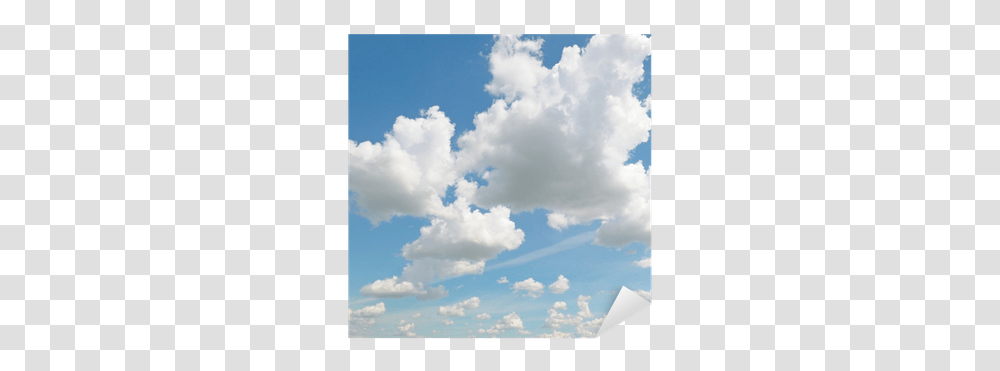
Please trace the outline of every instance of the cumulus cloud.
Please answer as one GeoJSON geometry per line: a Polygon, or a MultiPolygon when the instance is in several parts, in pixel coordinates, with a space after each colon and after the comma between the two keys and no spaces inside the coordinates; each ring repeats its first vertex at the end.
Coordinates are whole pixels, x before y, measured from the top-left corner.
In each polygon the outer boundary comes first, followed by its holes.
{"type": "Polygon", "coordinates": [[[416,313],[411,316],[411,317],[415,319],[422,317],[422,314],[420,313],[416,313]]]}
{"type": "Polygon", "coordinates": [[[428,291],[418,285],[438,279],[482,273],[486,260],[493,259],[501,252],[515,249],[524,241],[524,233],[510,221],[510,210],[503,206],[494,206],[484,213],[473,209],[467,200],[461,197],[450,205],[444,205],[442,198],[459,177],[455,164],[455,155],[451,150],[451,139],[454,133],[454,124],[435,106],[422,113],[423,117],[412,119],[400,116],[382,142],[349,143],[349,186],[359,213],[375,224],[388,220],[397,215],[409,215],[431,218],[431,225],[422,227],[420,238],[403,246],[402,256],[412,262],[404,268],[402,275],[404,285],[397,287],[387,287],[377,281],[368,290],[369,296],[394,297],[417,296],[421,299],[439,299],[447,294],[443,288],[428,291]]]}
{"type": "Polygon", "coordinates": [[[458,176],[454,167],[455,157],[451,150],[451,139],[454,134],[454,125],[436,105],[422,112],[423,117],[412,119],[400,116],[396,119],[391,132],[384,134],[385,140],[377,143],[366,142],[358,143],[349,141],[349,189],[354,192],[354,199],[359,209],[359,213],[375,224],[388,220],[396,215],[406,215],[423,216],[442,206],[441,198],[445,195],[448,186],[458,176]]]}
{"type": "Polygon", "coordinates": [[[351,335],[355,335],[359,334],[367,328],[375,324],[375,318],[380,316],[385,313],[386,308],[383,302],[380,302],[371,306],[367,306],[357,310],[348,309],[349,319],[349,332],[351,335]]]}
{"type": "Polygon", "coordinates": [[[475,129],[464,133],[458,139],[460,150],[455,161],[462,171],[482,172],[486,185],[465,188],[471,201],[478,205],[507,205],[515,212],[540,208],[549,210],[548,225],[558,230],[583,222],[602,219],[602,225],[595,238],[595,243],[619,248],[633,242],[649,243],[649,174],[640,163],[625,164],[632,149],[649,139],[650,119],[647,114],[649,107],[632,93],[632,86],[643,78],[642,62],[650,53],[649,39],[642,36],[596,35],[585,48],[574,46],[563,49],[560,62],[550,69],[541,65],[537,41],[505,36],[497,39],[489,58],[493,78],[486,89],[501,98],[474,119],[475,129]]]}
{"type": "Polygon", "coordinates": [[[421,235],[418,239],[405,245],[402,250],[403,257],[413,262],[403,270],[403,277],[410,281],[424,282],[436,279],[472,274],[481,274],[485,265],[485,261],[494,258],[503,251],[514,250],[524,241],[524,232],[516,227],[510,219],[510,210],[502,206],[495,206],[486,213],[471,209],[469,202],[460,196],[455,202],[435,213],[430,225],[420,228],[421,235]]]}
{"type": "Polygon", "coordinates": [[[397,326],[397,331],[395,335],[402,337],[415,337],[416,335],[414,331],[415,329],[415,323],[408,323],[404,320],[401,320],[397,326]]]}
{"type": "Polygon", "coordinates": [[[454,323],[454,321],[447,319],[440,321],[445,325],[453,325],[454,323]]]}
{"type": "Polygon", "coordinates": [[[415,296],[421,300],[426,300],[439,299],[447,296],[448,292],[443,286],[426,286],[421,283],[415,283],[403,280],[396,276],[379,280],[364,286],[360,290],[363,295],[371,297],[386,298],[401,298],[411,296],[415,296]]]}
{"type": "Polygon", "coordinates": [[[484,320],[491,319],[491,315],[488,313],[485,312],[478,315],[476,315],[476,319],[479,320],[484,320]]]}
{"type": "Polygon", "coordinates": [[[556,281],[549,285],[549,289],[551,293],[558,294],[565,293],[570,287],[568,279],[562,275],[559,275],[556,281]]]}
{"type": "Polygon", "coordinates": [[[581,224],[579,220],[573,217],[568,217],[560,213],[548,213],[547,216],[547,225],[552,228],[557,230],[561,230],[573,225],[581,224]]]}
{"type": "Polygon", "coordinates": [[[648,257],[638,261],[634,261],[631,265],[642,268],[650,268],[651,264],[651,259],[652,258],[648,257]]]}
{"type": "Polygon", "coordinates": [[[583,337],[594,337],[606,318],[606,316],[602,316],[602,317],[587,321],[577,326],[576,328],[578,336],[583,337]]]}
{"type": "Polygon", "coordinates": [[[471,310],[475,309],[479,307],[481,300],[477,297],[473,297],[464,301],[447,306],[440,306],[438,314],[446,316],[465,316],[465,310],[467,309],[471,310]]]}
{"type": "Polygon", "coordinates": [[[504,276],[497,280],[497,283],[503,284],[504,283],[508,283],[506,276],[504,276]]]}
{"type": "Polygon", "coordinates": [[[380,316],[386,312],[385,306],[383,302],[380,302],[374,305],[364,307],[358,310],[350,310],[350,315],[355,315],[359,317],[370,318],[380,316]]]}
{"type": "MultiPolygon", "coordinates": [[[[602,224],[593,236],[594,244],[620,248],[635,242],[650,245],[649,174],[640,163],[625,164],[634,148],[650,139],[649,99],[634,96],[632,86],[643,79],[643,60],[651,54],[648,36],[596,35],[583,48],[575,46],[563,48],[560,61],[550,69],[541,64],[541,40],[509,36],[498,37],[488,58],[492,79],[484,88],[499,99],[472,119],[476,128],[457,137],[458,151],[451,150],[456,127],[438,106],[430,107],[415,118],[398,117],[382,142],[349,142],[349,188],[358,213],[376,225],[401,214],[429,218],[431,224],[421,228],[419,238],[403,246],[401,256],[410,261],[399,276],[376,281],[361,289],[365,296],[391,298],[414,296],[425,301],[447,296],[445,288],[425,286],[436,280],[483,273],[486,262],[523,244],[525,235],[510,219],[511,213],[546,209],[548,226],[558,230],[599,220],[602,224]],[[456,200],[448,206],[442,201],[453,185],[456,200]],[[469,173],[478,174],[483,184],[463,178],[469,173]]],[[[536,298],[545,287],[540,285],[520,288],[536,298]]]]}
{"type": "Polygon", "coordinates": [[[572,334],[568,333],[561,332],[557,330],[555,330],[551,333],[545,333],[539,334],[539,337],[544,338],[572,338],[572,334]]]}
{"type": "Polygon", "coordinates": [[[530,297],[536,298],[541,295],[543,291],[545,286],[541,283],[536,281],[532,278],[528,278],[528,279],[515,283],[512,287],[515,292],[520,291],[525,291],[530,297]]]}
{"type": "Polygon", "coordinates": [[[527,334],[526,330],[524,330],[523,322],[516,312],[511,312],[510,314],[506,315],[494,325],[487,329],[479,329],[478,332],[494,336],[504,332],[509,329],[519,330],[517,331],[522,334],[527,334]]]}
{"type": "MultiPolygon", "coordinates": [[[[575,327],[577,336],[588,337],[593,337],[603,322],[604,317],[588,320],[594,317],[590,310],[589,305],[590,296],[579,295],[577,300],[577,304],[579,311],[574,315],[561,312],[567,309],[567,304],[564,302],[555,302],[552,307],[548,311],[548,315],[543,326],[547,328],[558,329],[562,328],[562,326],[575,327]]],[[[556,331],[554,333],[544,337],[569,337],[564,334],[556,331]]]]}

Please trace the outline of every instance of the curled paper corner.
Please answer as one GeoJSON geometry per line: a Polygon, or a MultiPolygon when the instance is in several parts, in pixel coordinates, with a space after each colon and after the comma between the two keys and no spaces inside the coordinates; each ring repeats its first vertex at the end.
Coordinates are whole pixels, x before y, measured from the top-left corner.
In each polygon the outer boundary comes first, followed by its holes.
{"type": "Polygon", "coordinates": [[[620,324],[633,315],[651,304],[637,293],[623,286],[620,291],[595,337],[600,337],[603,333],[620,324]]]}

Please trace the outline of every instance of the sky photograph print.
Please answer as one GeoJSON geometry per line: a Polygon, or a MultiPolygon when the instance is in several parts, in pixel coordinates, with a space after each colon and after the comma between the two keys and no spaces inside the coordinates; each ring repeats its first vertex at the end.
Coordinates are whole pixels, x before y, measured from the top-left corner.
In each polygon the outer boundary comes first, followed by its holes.
{"type": "Polygon", "coordinates": [[[650,76],[651,47],[648,35],[349,35],[349,337],[547,337],[566,338],[595,336],[622,285],[650,300],[650,76]]]}

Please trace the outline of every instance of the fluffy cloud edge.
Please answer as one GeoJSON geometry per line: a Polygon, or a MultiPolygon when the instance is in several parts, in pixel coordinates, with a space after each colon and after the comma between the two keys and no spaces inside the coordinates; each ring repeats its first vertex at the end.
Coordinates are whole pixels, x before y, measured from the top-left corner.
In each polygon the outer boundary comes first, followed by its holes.
{"type": "Polygon", "coordinates": [[[375,281],[362,287],[360,291],[362,295],[377,298],[401,298],[415,296],[420,300],[435,300],[448,296],[448,291],[442,286],[426,286],[421,283],[415,283],[400,279],[397,275],[393,277],[375,281]]]}
{"type": "Polygon", "coordinates": [[[633,261],[631,265],[641,268],[650,268],[651,266],[651,260],[650,256],[645,258],[637,261],[633,261]]]}
{"type": "Polygon", "coordinates": [[[462,317],[466,315],[464,310],[473,310],[478,308],[481,302],[480,298],[476,297],[472,297],[466,300],[451,305],[439,307],[438,314],[443,316],[462,317]]]}
{"type": "Polygon", "coordinates": [[[517,282],[512,285],[513,292],[524,291],[529,297],[536,298],[540,296],[544,290],[545,286],[540,282],[535,281],[534,279],[530,277],[522,281],[517,282]]]}
{"type": "Polygon", "coordinates": [[[549,285],[549,291],[555,294],[560,294],[564,293],[570,289],[570,281],[563,275],[559,275],[556,281],[549,285]]]}

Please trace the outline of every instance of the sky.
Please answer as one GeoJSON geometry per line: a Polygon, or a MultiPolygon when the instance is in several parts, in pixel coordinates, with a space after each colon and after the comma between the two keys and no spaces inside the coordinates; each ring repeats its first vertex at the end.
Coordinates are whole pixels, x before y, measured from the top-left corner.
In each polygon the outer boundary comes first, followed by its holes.
{"type": "Polygon", "coordinates": [[[349,224],[349,289],[351,337],[562,337],[593,336],[622,285],[648,296],[650,288],[648,199],[650,66],[648,36],[532,35],[495,37],[490,35],[351,35],[349,39],[349,182],[351,205],[349,224]]]}

